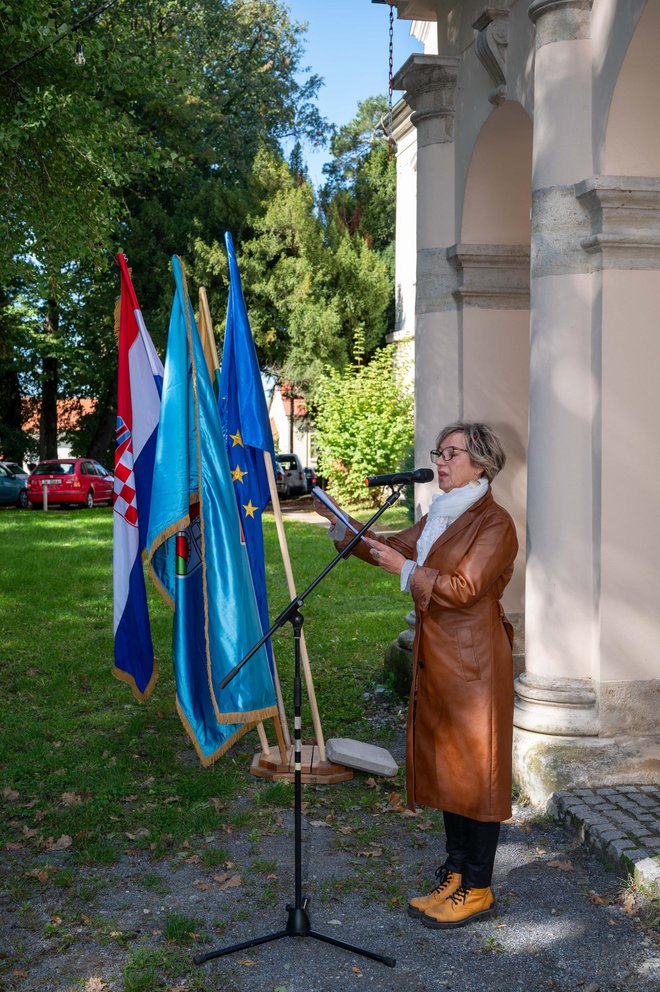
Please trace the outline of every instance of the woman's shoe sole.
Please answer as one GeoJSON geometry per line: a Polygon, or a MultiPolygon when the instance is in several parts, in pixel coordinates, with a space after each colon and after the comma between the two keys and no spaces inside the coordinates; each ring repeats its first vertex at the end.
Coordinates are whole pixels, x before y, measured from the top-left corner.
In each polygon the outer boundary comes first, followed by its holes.
{"type": "Polygon", "coordinates": [[[424,926],[434,929],[452,929],[460,927],[476,921],[496,916],[496,905],[494,902],[488,909],[475,913],[464,919],[456,922],[443,923],[436,920],[424,913],[422,921],[424,926]]]}

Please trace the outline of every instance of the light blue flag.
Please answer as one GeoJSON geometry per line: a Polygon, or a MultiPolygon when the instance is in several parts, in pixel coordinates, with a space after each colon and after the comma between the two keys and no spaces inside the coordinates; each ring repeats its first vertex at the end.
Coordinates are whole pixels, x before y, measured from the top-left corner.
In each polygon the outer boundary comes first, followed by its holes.
{"type": "Polygon", "coordinates": [[[188,294],[184,270],[177,256],[172,261],[176,289],[170,321],[147,541],[149,568],[157,587],[175,611],[173,648],[178,712],[203,764],[208,766],[227,750],[250,726],[276,714],[275,693],[265,648],[261,648],[222,692],[220,682],[263,636],[246,551],[237,511],[218,408],[188,294]]]}

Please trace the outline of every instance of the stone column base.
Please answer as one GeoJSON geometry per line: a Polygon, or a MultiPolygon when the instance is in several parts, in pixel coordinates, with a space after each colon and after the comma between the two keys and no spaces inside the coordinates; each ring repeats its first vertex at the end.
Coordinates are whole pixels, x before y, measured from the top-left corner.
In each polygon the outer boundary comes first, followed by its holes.
{"type": "Polygon", "coordinates": [[[660,784],[660,735],[603,738],[579,736],[572,737],[540,734],[514,727],[513,756],[513,778],[520,791],[527,796],[533,805],[545,809],[553,793],[560,790],[631,784],[660,784]]]}

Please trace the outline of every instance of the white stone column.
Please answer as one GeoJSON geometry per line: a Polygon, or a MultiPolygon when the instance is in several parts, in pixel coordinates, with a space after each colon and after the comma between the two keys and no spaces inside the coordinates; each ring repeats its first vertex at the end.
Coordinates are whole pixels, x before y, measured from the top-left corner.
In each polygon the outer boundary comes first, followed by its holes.
{"type": "Polygon", "coordinates": [[[515,725],[533,733],[582,736],[598,734],[596,698],[592,682],[597,615],[593,512],[593,431],[599,389],[592,366],[592,311],[593,279],[590,262],[579,244],[585,228],[584,212],[575,199],[575,182],[592,174],[590,0],[533,0],[528,12],[536,27],[535,51],[531,291],[530,398],[527,523],[526,614],[526,672],[517,682],[515,725]]]}
{"type": "MultiPolygon", "coordinates": [[[[411,120],[417,131],[417,205],[416,228],[417,233],[415,326],[416,404],[416,458],[419,465],[425,463],[441,426],[460,415],[462,407],[460,376],[460,346],[456,303],[452,295],[456,280],[447,258],[446,249],[456,241],[455,204],[455,154],[453,140],[453,126],[455,95],[459,59],[452,57],[413,54],[394,77],[394,88],[404,90],[404,98],[412,111],[411,120]]],[[[426,492],[427,487],[418,487],[416,497],[418,510],[424,512],[431,494],[426,492]]]]}

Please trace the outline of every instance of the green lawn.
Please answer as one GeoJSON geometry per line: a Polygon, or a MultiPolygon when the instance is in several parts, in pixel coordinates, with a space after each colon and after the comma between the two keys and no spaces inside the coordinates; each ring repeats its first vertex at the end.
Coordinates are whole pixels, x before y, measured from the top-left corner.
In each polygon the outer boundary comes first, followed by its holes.
{"type": "MultiPolygon", "coordinates": [[[[172,614],[150,587],[152,629],[160,676],[152,697],[145,705],[135,701],[128,687],[112,678],[112,512],[101,508],[92,511],[4,512],[0,516],[3,555],[0,564],[0,690],[4,703],[0,762],[0,844],[47,851],[61,841],[80,862],[105,863],[120,857],[128,835],[135,847],[148,847],[157,854],[216,826],[218,809],[246,785],[251,757],[259,743],[253,731],[211,769],[202,771],[175,712],[171,652],[172,614]]],[[[383,647],[402,629],[409,602],[397,591],[395,578],[354,560],[341,563],[306,602],[304,626],[325,736],[368,733],[364,712],[364,690],[381,680],[383,647]]],[[[299,592],[331,558],[334,550],[320,526],[287,521],[290,552],[299,592]]],[[[273,617],[289,602],[274,525],[268,520],[266,537],[271,613],[273,617]]],[[[291,697],[292,641],[289,627],[277,634],[275,649],[290,725],[293,720],[291,697]]],[[[387,517],[389,526],[401,526],[404,516],[398,508],[387,517]]],[[[303,736],[309,739],[312,726],[305,706],[303,736]]]]}

